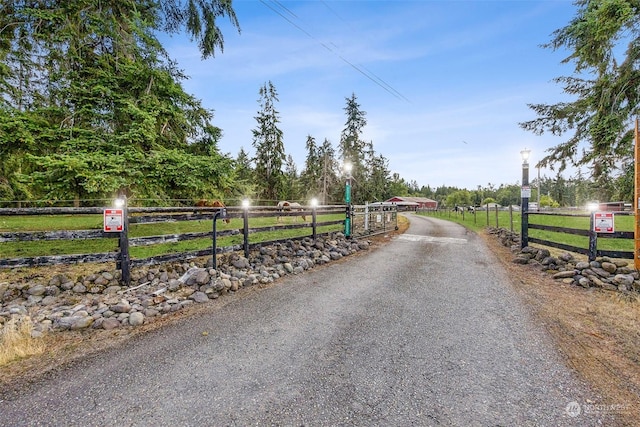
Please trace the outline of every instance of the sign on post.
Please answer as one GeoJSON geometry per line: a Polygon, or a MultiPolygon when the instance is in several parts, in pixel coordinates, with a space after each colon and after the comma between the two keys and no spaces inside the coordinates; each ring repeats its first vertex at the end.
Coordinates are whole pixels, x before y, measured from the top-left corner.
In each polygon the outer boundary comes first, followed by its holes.
{"type": "Polygon", "coordinates": [[[122,232],[124,229],[123,213],[123,209],[104,209],[104,225],[103,232],[122,232]]]}
{"type": "Polygon", "coordinates": [[[531,187],[529,186],[522,186],[521,189],[521,198],[530,198],[531,196],[531,187]]]}
{"type": "Polygon", "coordinates": [[[611,212],[594,212],[594,231],[598,233],[614,233],[614,214],[611,212]]]}

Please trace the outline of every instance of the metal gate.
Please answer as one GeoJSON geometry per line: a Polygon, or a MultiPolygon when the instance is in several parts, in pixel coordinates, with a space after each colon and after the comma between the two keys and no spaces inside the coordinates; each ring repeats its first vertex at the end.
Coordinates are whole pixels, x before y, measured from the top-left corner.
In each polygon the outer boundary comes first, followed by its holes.
{"type": "Polygon", "coordinates": [[[356,205],[352,205],[352,227],[351,234],[355,237],[360,237],[368,235],[384,233],[385,232],[398,229],[397,214],[397,205],[393,203],[373,203],[375,204],[356,205]]]}

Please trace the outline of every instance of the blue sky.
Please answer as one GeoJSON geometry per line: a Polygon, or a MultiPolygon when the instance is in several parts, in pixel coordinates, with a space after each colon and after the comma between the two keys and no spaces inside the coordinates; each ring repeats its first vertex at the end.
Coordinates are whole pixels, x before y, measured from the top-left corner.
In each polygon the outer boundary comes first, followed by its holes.
{"type": "MultiPolygon", "coordinates": [[[[235,0],[233,4],[242,29],[240,35],[226,21],[220,23],[224,34],[224,52],[203,61],[195,44],[179,36],[163,40],[168,51],[190,78],[183,83],[186,90],[202,100],[205,107],[214,110],[214,124],[224,130],[219,149],[236,157],[241,147],[253,155],[251,130],[256,127],[259,88],[269,80],[275,84],[286,153],[292,155],[299,171],[304,165],[307,134],[320,143],[326,138],[336,147],[346,120],[344,113],[347,98],[354,92],[368,122],[362,139],[372,142],[376,152],[389,159],[389,169],[409,181],[434,188],[443,185],[474,189],[480,186],[520,183],[521,176],[520,150],[529,147],[533,164],[543,156],[545,150],[563,141],[558,137],[534,135],[521,129],[517,123],[536,118],[527,103],[554,103],[567,98],[552,78],[573,73],[570,65],[560,63],[568,54],[540,47],[550,41],[552,32],[567,25],[577,11],[571,1],[556,0],[538,1],[350,1],[235,0]]],[[[553,176],[555,172],[543,169],[542,175],[553,176]]]]}

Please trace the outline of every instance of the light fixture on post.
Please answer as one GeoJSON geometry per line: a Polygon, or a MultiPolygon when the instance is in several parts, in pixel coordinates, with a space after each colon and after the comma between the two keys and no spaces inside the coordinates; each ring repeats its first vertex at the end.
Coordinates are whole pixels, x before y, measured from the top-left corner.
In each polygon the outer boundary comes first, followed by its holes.
{"type": "Polygon", "coordinates": [[[521,208],[521,249],[524,249],[528,244],[528,209],[529,199],[531,196],[531,189],[529,185],[529,165],[528,161],[531,151],[526,148],[520,152],[523,161],[522,166],[521,208]]]}
{"type": "Polygon", "coordinates": [[[352,171],[353,165],[349,162],[344,162],[344,170],[346,175],[345,194],[346,213],[345,222],[344,233],[346,238],[351,238],[351,191],[352,171]]]}
{"type": "Polygon", "coordinates": [[[114,206],[122,211],[122,230],[119,236],[119,259],[117,266],[121,271],[121,280],[126,286],[130,286],[130,259],[128,233],[128,203],[126,195],[122,194],[114,200],[114,206]]]}

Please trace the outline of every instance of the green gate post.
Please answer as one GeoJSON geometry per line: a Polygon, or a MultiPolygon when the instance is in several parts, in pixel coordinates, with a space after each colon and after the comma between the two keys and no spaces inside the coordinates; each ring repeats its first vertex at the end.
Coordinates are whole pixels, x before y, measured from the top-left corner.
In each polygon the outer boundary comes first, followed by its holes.
{"type": "Polygon", "coordinates": [[[351,214],[351,181],[352,177],[351,175],[352,165],[347,162],[344,166],[347,176],[345,187],[345,194],[346,212],[344,232],[346,238],[351,238],[351,229],[352,225],[351,214]]]}

